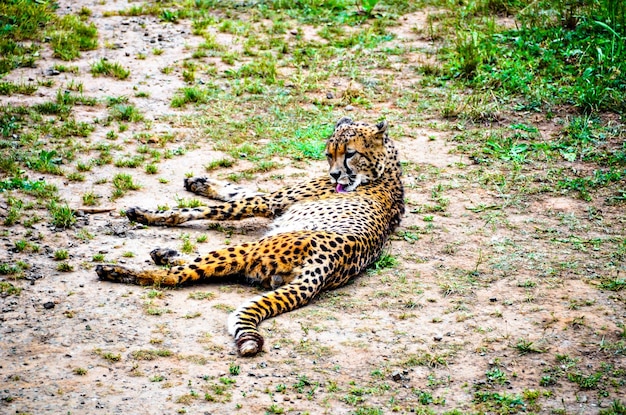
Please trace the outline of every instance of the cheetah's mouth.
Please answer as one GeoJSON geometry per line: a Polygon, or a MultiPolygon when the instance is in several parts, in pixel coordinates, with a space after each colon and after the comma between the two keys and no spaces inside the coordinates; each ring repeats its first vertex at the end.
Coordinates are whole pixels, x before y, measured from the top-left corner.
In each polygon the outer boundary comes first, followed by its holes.
{"type": "Polygon", "coordinates": [[[346,191],[343,184],[337,183],[336,187],[336,191],[339,193],[343,193],[348,191],[347,190],[346,191]]]}

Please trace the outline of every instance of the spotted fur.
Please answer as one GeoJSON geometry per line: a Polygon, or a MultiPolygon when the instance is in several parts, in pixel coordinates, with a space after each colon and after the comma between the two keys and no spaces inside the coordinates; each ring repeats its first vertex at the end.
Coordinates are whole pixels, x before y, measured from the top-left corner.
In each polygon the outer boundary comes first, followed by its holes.
{"type": "Polygon", "coordinates": [[[261,240],[214,251],[184,264],[174,251],[157,249],[151,254],[155,262],[172,264],[170,269],[134,270],[116,265],[101,265],[95,269],[101,280],[146,285],[177,286],[241,274],[271,290],[246,302],[230,315],[228,327],[242,356],[254,355],[263,349],[263,339],[257,328],[263,320],[305,305],[322,291],[339,287],[362,272],[379,257],[389,236],[398,225],[404,210],[401,170],[395,148],[387,135],[387,122],[370,125],[343,117],[337,124],[325,147],[329,163],[329,175],[268,194],[256,193],[205,178],[186,179],[185,186],[188,190],[225,202],[214,206],[163,211],[151,211],[135,207],[127,210],[126,215],[132,221],[148,225],[172,226],[191,220],[233,220],[256,216],[275,218],[270,231],[261,240]]]}

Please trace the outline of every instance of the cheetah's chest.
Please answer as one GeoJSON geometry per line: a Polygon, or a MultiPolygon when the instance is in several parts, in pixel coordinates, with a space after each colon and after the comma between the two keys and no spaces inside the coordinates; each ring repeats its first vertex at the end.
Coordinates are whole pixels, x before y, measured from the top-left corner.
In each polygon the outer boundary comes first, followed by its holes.
{"type": "Polygon", "coordinates": [[[314,230],[341,233],[362,233],[372,226],[375,208],[372,203],[362,198],[354,199],[346,197],[338,197],[329,199],[301,202],[293,205],[273,222],[266,236],[270,236],[282,233],[306,230],[314,230]]]}

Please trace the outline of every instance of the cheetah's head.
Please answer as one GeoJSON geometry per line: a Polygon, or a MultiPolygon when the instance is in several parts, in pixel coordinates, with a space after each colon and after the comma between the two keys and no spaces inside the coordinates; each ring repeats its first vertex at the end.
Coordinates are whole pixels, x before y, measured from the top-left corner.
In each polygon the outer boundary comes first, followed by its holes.
{"type": "Polygon", "coordinates": [[[332,182],[336,184],[337,192],[347,192],[355,190],[358,186],[378,179],[384,172],[387,160],[387,155],[384,143],[387,137],[387,122],[383,121],[375,125],[371,125],[361,122],[353,122],[350,118],[344,117],[337,122],[333,133],[327,142],[325,151],[330,166],[329,173],[332,182]]]}

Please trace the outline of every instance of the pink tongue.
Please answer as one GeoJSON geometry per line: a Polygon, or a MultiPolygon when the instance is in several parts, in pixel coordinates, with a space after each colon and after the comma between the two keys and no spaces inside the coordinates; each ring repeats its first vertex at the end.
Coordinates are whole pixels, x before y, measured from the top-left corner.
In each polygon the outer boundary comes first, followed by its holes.
{"type": "Polygon", "coordinates": [[[340,192],[345,192],[345,191],[342,184],[337,183],[336,190],[337,192],[342,193],[340,192]]]}

